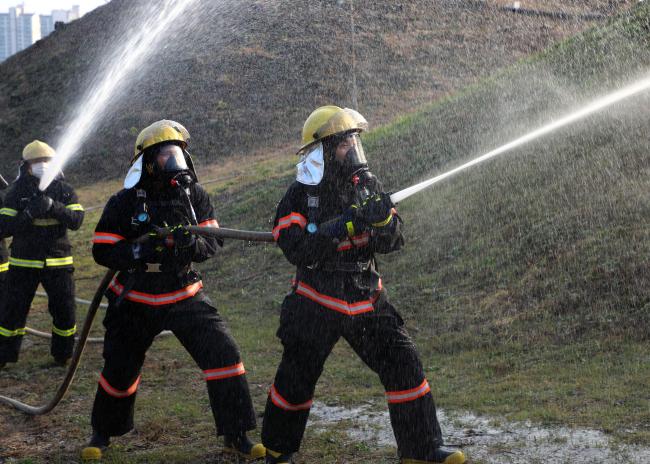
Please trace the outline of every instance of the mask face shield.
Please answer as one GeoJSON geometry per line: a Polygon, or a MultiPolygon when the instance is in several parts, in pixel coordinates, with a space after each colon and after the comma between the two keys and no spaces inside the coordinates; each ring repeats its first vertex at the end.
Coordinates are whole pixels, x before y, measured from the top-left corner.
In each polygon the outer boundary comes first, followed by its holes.
{"type": "Polygon", "coordinates": [[[161,147],[155,158],[155,162],[159,171],[165,173],[175,173],[188,170],[187,163],[182,148],[173,144],[168,144],[161,147]]]}
{"type": "Polygon", "coordinates": [[[351,133],[335,140],[336,147],[335,154],[335,160],[343,166],[350,168],[354,170],[367,167],[367,162],[359,133],[351,133]]]}
{"type": "Polygon", "coordinates": [[[129,189],[135,187],[141,179],[143,168],[143,156],[139,156],[136,160],[132,165],[129,170],[125,179],[124,184],[124,189],[129,189]]]}
{"type": "Polygon", "coordinates": [[[297,181],[305,185],[318,185],[322,180],[324,173],[324,152],[322,143],[317,143],[308,151],[302,155],[300,161],[297,165],[297,181]]]}

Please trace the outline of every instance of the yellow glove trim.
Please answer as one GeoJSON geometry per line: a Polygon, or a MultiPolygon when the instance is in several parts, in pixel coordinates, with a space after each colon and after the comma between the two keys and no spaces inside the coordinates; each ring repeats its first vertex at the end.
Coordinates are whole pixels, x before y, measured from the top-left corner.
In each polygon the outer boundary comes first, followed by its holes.
{"type": "Polygon", "coordinates": [[[377,223],[373,223],[372,226],[380,228],[385,226],[389,224],[392,221],[393,217],[392,211],[387,218],[383,221],[377,223]]]}
{"type": "Polygon", "coordinates": [[[355,235],[355,231],[354,226],[352,221],[348,222],[346,222],[346,228],[349,236],[352,237],[355,235]]]}

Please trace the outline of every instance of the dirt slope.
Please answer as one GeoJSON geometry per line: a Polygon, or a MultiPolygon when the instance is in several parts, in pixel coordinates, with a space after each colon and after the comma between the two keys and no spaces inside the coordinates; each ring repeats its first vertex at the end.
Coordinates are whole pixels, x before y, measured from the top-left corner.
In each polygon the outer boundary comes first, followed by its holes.
{"type": "MultiPolygon", "coordinates": [[[[507,2],[426,0],[393,2],[356,0],[351,8],[349,1],[318,0],[309,2],[272,0],[247,2],[202,0],[185,21],[179,34],[170,34],[165,46],[148,59],[153,64],[138,83],[115,97],[116,104],[108,109],[100,130],[83,145],[80,158],[66,170],[78,182],[124,173],[136,131],[154,120],[169,116],[187,124],[194,138],[194,152],[211,161],[223,155],[241,154],[267,147],[296,143],[303,120],[316,105],[333,102],[343,105],[354,105],[353,78],[355,74],[358,106],[375,125],[475,81],[508,64],[603,20],[586,20],[577,13],[611,15],[628,8],[634,1],[572,1],[569,8],[556,1],[523,2],[523,6],[548,11],[566,11],[574,15],[561,18],[517,14],[502,8],[507,2]]],[[[38,136],[54,144],[92,78],[98,75],[97,62],[124,37],[139,28],[134,3],[143,11],[158,0],[149,3],[115,0],[67,26],[0,65],[0,137],[4,142],[0,163],[2,172],[13,172],[22,146],[38,136]]]]}

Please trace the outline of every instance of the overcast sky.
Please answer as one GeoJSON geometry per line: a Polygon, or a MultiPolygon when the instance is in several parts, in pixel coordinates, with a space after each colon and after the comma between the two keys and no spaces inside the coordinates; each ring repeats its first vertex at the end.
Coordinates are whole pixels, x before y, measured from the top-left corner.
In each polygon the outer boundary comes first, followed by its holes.
{"type": "Polygon", "coordinates": [[[10,8],[21,4],[25,4],[25,12],[27,13],[50,14],[53,9],[63,9],[68,10],[74,5],[80,5],[80,11],[82,15],[106,3],[108,3],[107,0],[0,0],[0,13],[5,13],[10,8]]]}

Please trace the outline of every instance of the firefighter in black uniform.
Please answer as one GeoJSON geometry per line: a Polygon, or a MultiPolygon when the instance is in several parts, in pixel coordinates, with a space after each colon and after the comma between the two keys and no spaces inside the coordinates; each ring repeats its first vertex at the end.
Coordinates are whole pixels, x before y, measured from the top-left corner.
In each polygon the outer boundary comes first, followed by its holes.
{"type": "Polygon", "coordinates": [[[89,444],[82,452],[83,459],[100,459],[111,437],[124,434],[133,428],[134,405],[145,354],[157,334],[164,330],[171,330],[203,371],[218,435],[225,435],[225,449],[251,459],[264,458],[265,450],[261,444],[253,444],[245,433],[255,427],[255,418],[244,368],[236,342],[229,333],[224,322],[205,293],[199,274],[192,267],[192,262],[202,262],[213,256],[221,244],[217,239],[197,236],[188,232],[186,225],[219,227],[208,195],[198,183],[191,158],[187,149],[189,134],[183,126],[173,121],[161,120],[144,129],[137,138],[134,159],[122,190],[110,199],[96,228],[93,240],[93,255],[97,263],[119,271],[107,290],[109,305],[105,319],[104,368],[101,374],[92,413],[93,434],[89,444]],[[159,239],[155,229],[169,226],[170,233],[159,239]],[[142,243],[134,240],[143,236],[150,238],[142,243]]]}
{"type": "Polygon", "coordinates": [[[292,454],[299,449],[311,406],[315,386],[327,357],[342,336],[366,364],[378,374],[385,388],[390,416],[402,463],[435,463],[460,464],[466,461],[462,452],[444,448],[433,399],[419,357],[398,313],[389,302],[375,263],[374,254],[396,251],[402,246],[401,221],[378,180],[368,169],[358,133],[368,127],[365,120],[357,111],[327,105],[314,111],[305,122],[297,181],[292,184],[278,206],[273,234],[287,259],[298,267],[292,291],[283,302],[278,335],[284,347],[284,353],[267,401],[261,440],[267,449],[267,463],[290,463],[292,454]]]}
{"type": "Polygon", "coordinates": [[[48,309],[53,318],[51,352],[57,364],[64,365],[72,355],[76,330],[75,319],[75,291],[73,277],[73,258],[66,230],[78,230],[83,222],[84,212],[72,187],[62,179],[62,174],[58,175],[43,193],[38,190],[39,182],[55,153],[51,147],[37,140],[24,147],[19,178],[9,188],[0,215],[0,230],[3,237],[13,236],[7,276],[7,300],[0,310],[0,366],[17,361],[28,313],[38,285],[42,284],[48,296],[48,309]]]}
{"type": "MultiPolygon", "coordinates": [[[[2,306],[6,303],[6,277],[9,266],[8,261],[9,255],[6,246],[5,240],[3,237],[2,231],[0,228],[0,314],[3,310],[2,306]]],[[[8,185],[0,175],[0,211],[2,210],[4,201],[4,190],[8,185]]]]}

